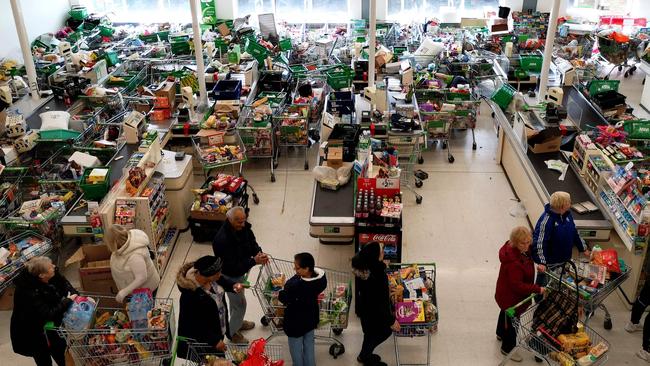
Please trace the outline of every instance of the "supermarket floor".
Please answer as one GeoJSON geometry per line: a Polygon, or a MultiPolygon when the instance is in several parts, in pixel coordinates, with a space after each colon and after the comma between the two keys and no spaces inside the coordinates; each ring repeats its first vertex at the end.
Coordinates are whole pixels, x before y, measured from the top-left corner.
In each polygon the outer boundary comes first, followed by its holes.
{"type": "MultiPolygon", "coordinates": [[[[423,205],[416,205],[413,195],[406,193],[404,220],[404,262],[436,262],[438,269],[437,287],[440,316],[439,331],[431,339],[431,365],[497,365],[502,358],[494,332],[498,309],[493,299],[495,283],[499,267],[497,251],[507,238],[511,227],[528,223],[524,218],[509,215],[517,203],[503,170],[495,161],[496,137],[489,111],[484,105],[477,130],[478,150],[471,150],[471,135],[459,131],[454,137],[452,150],[457,162],[449,165],[444,151],[439,148],[424,153],[425,162],[420,168],[429,173],[429,178],[419,190],[424,197],[423,205]]],[[[245,174],[257,191],[261,202],[251,209],[250,221],[263,250],[278,258],[290,260],[295,252],[308,251],[314,254],[319,266],[345,271],[349,269],[349,259],[353,254],[353,246],[322,246],[317,240],[310,237],[308,223],[313,182],[310,172],[302,170],[302,151],[283,153],[275,183],[270,183],[267,162],[256,162],[246,167],[245,174]]],[[[598,312],[590,324],[611,342],[609,365],[640,365],[644,363],[633,355],[641,346],[641,333],[630,335],[622,329],[630,314],[615,294],[605,302],[612,313],[614,328],[608,331],[602,328],[602,313],[598,312]]],[[[177,300],[180,294],[175,286],[175,272],[181,264],[212,252],[208,243],[193,243],[189,231],[181,236],[174,253],[170,269],[164,278],[159,292],[159,296],[170,296],[177,300]]],[[[360,347],[362,335],[358,319],[352,314],[350,325],[339,338],[346,346],[346,353],[335,361],[328,355],[328,345],[317,344],[317,364],[321,366],[336,365],[356,365],[355,359],[360,347]]],[[[9,338],[10,312],[0,312],[0,352],[3,365],[33,365],[31,360],[12,354],[9,338]]],[[[399,339],[401,362],[426,362],[426,338],[399,339]]],[[[248,318],[257,322],[257,327],[245,335],[251,339],[268,336],[271,330],[260,326],[258,321],[262,313],[258,302],[252,292],[248,291],[248,318]]],[[[637,75],[623,83],[622,91],[636,108],[640,97],[642,75],[637,75]]],[[[376,350],[389,365],[396,365],[393,338],[376,350]]],[[[524,365],[536,365],[531,356],[523,351],[524,365]]],[[[286,337],[280,336],[272,341],[286,346],[286,337]]],[[[75,269],[66,270],[73,282],[75,269]]],[[[285,357],[289,366],[288,349],[284,348],[285,357]]],[[[315,160],[315,149],[311,150],[311,161],[315,160]]],[[[259,269],[253,269],[253,280],[259,269]]],[[[645,113],[637,108],[640,115],[645,113]]]]}

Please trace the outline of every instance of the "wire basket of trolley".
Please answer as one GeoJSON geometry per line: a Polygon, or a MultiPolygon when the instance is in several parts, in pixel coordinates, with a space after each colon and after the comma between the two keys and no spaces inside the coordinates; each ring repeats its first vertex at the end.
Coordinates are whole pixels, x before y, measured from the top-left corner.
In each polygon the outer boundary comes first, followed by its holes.
{"type": "MultiPolygon", "coordinates": [[[[393,159],[388,155],[387,165],[391,166],[394,161],[399,169],[400,186],[404,187],[412,192],[416,199],[416,204],[421,204],[423,197],[416,192],[414,186],[418,188],[422,187],[424,179],[428,178],[427,174],[421,171],[416,172],[416,166],[422,150],[423,141],[425,138],[422,130],[416,130],[405,133],[400,133],[393,131],[389,131],[387,139],[385,143],[386,147],[384,151],[390,155],[397,157],[393,159]]],[[[383,162],[386,163],[386,158],[383,162]]]]}
{"type": "Polygon", "coordinates": [[[226,348],[225,352],[220,352],[212,345],[196,342],[190,339],[183,337],[177,337],[177,344],[174,354],[173,366],[226,366],[239,365],[247,361],[251,363],[261,360],[264,365],[276,366],[283,365],[283,345],[269,344],[263,339],[254,340],[250,344],[228,344],[226,348]],[[187,342],[187,354],[177,354],[179,342],[187,342]]]}
{"type": "Polygon", "coordinates": [[[400,323],[400,330],[394,333],[394,343],[397,365],[429,365],[431,356],[431,336],[437,332],[439,316],[436,294],[436,264],[407,264],[395,263],[388,266],[387,273],[391,301],[393,305],[395,318],[400,323]],[[400,361],[399,344],[398,339],[415,337],[427,337],[427,344],[426,363],[414,364],[410,363],[406,364],[400,361]]]}
{"type": "Polygon", "coordinates": [[[538,361],[542,360],[551,365],[577,365],[581,364],[602,365],[606,363],[608,359],[609,343],[601,336],[591,328],[579,322],[581,310],[579,288],[575,282],[569,283],[566,279],[570,276],[577,277],[577,269],[575,264],[570,261],[555,268],[559,280],[551,282],[546,288],[546,294],[542,300],[529,306],[535,295],[530,296],[507,310],[505,315],[512,318],[512,323],[516,330],[517,345],[504,359],[500,365],[505,365],[515,353],[518,348],[523,348],[533,353],[538,361]]]}
{"type": "Polygon", "coordinates": [[[238,173],[241,177],[243,170],[243,163],[247,161],[246,154],[246,149],[238,133],[231,136],[227,135],[224,131],[219,131],[209,132],[212,130],[203,130],[208,132],[192,137],[192,142],[197,155],[206,177],[210,175],[214,170],[218,170],[230,166],[232,169],[231,173],[235,176],[234,167],[238,165],[238,173]]]}
{"type": "MultiPolygon", "coordinates": [[[[315,335],[316,339],[325,340],[331,343],[329,350],[330,355],[336,358],[345,352],[345,346],[333,335],[339,335],[347,328],[352,295],[352,277],[351,273],[319,268],[324,271],[327,281],[327,287],[319,296],[319,307],[320,321],[315,335]]],[[[279,299],[279,295],[286,281],[295,274],[294,262],[274,258],[270,258],[269,263],[260,267],[259,275],[254,285],[253,290],[261,305],[264,315],[261,320],[262,324],[271,328],[272,333],[268,340],[280,334],[284,329],[284,314],[286,307],[279,299]]]]}
{"type": "MultiPolygon", "coordinates": [[[[603,327],[608,330],[612,328],[612,323],[611,316],[607,308],[603,302],[608,296],[621,287],[621,286],[630,276],[630,267],[626,265],[619,265],[609,266],[593,263],[577,263],[577,277],[571,276],[564,276],[563,281],[566,286],[575,286],[576,282],[578,286],[580,304],[584,309],[584,322],[586,325],[594,314],[596,310],[601,309],[605,314],[603,327]]],[[[548,270],[548,275],[551,281],[556,282],[560,280],[561,268],[548,270]]],[[[596,251],[594,256],[601,256],[600,252],[596,251]]],[[[611,253],[611,249],[606,252],[611,253]]]]}
{"type": "Polygon", "coordinates": [[[150,292],[136,290],[126,305],[117,304],[113,298],[93,295],[79,295],[64,316],[62,324],[57,328],[52,322],[44,326],[47,332],[56,332],[65,341],[72,357],[77,365],[96,366],[117,365],[156,365],[171,357],[173,353],[173,336],[175,332],[175,321],[172,299],[153,299],[150,292]]]}

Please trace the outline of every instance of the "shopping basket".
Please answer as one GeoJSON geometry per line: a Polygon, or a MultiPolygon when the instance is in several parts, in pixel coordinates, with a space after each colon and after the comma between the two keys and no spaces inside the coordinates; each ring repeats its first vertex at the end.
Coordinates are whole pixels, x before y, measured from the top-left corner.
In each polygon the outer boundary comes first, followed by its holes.
{"type": "Polygon", "coordinates": [[[56,327],[50,322],[45,328],[49,331],[56,331],[61,338],[65,340],[72,357],[77,365],[105,366],[118,364],[125,365],[138,365],[159,362],[172,356],[173,346],[173,336],[175,332],[175,318],[173,308],[173,300],[168,298],[154,300],[154,308],[150,311],[147,328],[129,328],[127,312],[124,307],[117,306],[113,298],[100,296],[90,295],[96,302],[96,309],[89,329],[81,330],[68,330],[64,326],[56,327]]]}
{"type": "MultiPolygon", "coordinates": [[[[328,352],[335,358],[345,352],[345,348],[341,341],[333,337],[333,335],[340,335],[347,326],[352,298],[352,277],[350,273],[321,268],[325,273],[327,280],[327,286],[325,290],[319,297],[320,321],[318,332],[326,331],[326,335],[317,334],[315,338],[332,342],[328,352]]],[[[293,261],[282,260],[270,257],[269,264],[261,266],[257,280],[253,287],[254,292],[260,303],[264,313],[260,323],[270,326],[272,333],[266,340],[269,340],[283,332],[284,311],[286,307],[278,300],[278,295],[285,280],[291,278],[295,272],[293,261]]]]}

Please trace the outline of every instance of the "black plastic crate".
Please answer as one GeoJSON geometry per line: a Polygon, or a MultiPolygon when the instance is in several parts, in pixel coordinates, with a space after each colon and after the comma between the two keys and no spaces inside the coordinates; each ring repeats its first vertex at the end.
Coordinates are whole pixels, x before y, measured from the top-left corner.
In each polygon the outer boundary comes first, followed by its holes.
{"type": "Polygon", "coordinates": [[[241,95],[242,85],[241,80],[220,80],[216,83],[212,93],[215,100],[239,100],[241,95]]]}

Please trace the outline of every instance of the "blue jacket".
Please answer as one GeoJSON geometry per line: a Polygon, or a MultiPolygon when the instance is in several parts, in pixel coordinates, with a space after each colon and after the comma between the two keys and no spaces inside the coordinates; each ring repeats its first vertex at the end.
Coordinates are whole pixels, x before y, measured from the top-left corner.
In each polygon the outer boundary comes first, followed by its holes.
{"type": "Polygon", "coordinates": [[[570,211],[560,215],[552,211],[549,204],[545,204],[545,211],[538,220],[533,235],[533,240],[531,250],[533,259],[535,263],[544,264],[558,264],[563,263],[571,259],[572,255],[572,248],[575,245],[581,253],[587,249],[585,242],[580,237],[576,228],[570,211]]]}

